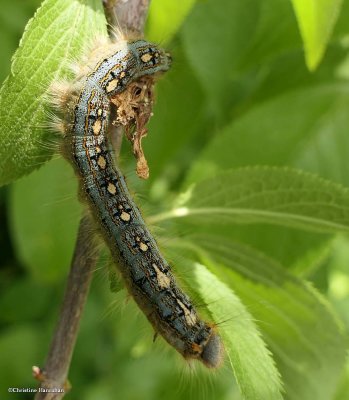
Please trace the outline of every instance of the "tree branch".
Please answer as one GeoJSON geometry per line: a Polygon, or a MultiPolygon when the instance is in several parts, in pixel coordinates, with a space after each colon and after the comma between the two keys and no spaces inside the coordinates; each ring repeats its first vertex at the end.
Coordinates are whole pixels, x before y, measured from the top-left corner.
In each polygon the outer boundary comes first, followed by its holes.
{"type": "MultiPolygon", "coordinates": [[[[88,294],[93,273],[98,257],[98,251],[93,239],[90,216],[87,215],[81,219],[73,258],[60,314],[46,361],[45,368],[41,370],[37,367],[33,367],[34,376],[41,381],[35,400],[61,400],[70,388],[67,379],[71,360],[77,337],[83,310],[88,294]],[[51,390],[63,389],[62,393],[55,393],[51,390]]],[[[141,37],[150,0],[103,0],[107,20],[110,25],[119,27],[124,31],[141,37]]],[[[120,152],[123,129],[113,129],[111,133],[113,147],[116,153],[120,152]]]]}

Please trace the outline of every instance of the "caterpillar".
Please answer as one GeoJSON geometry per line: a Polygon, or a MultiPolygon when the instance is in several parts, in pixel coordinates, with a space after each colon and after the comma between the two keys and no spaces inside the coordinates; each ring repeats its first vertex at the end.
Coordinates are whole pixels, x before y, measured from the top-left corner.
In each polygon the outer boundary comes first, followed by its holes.
{"type": "Polygon", "coordinates": [[[168,263],[161,254],[157,244],[146,225],[142,216],[129,191],[123,175],[114,162],[110,149],[109,131],[111,124],[124,125],[127,137],[133,144],[133,149],[137,159],[137,171],[139,176],[147,178],[148,170],[141,146],[141,140],[146,134],[145,126],[151,115],[154,83],[158,75],[167,71],[171,64],[171,56],[157,46],[142,39],[137,40],[117,40],[94,51],[82,72],[69,85],[70,89],[58,92],[59,107],[63,116],[63,153],[73,166],[80,181],[80,197],[86,202],[113,257],[128,290],[155,330],[186,359],[197,359],[210,368],[216,368],[221,362],[223,345],[214,325],[201,320],[190,299],[178,286],[168,263]],[[112,122],[111,117],[113,109],[116,117],[112,122]]]}

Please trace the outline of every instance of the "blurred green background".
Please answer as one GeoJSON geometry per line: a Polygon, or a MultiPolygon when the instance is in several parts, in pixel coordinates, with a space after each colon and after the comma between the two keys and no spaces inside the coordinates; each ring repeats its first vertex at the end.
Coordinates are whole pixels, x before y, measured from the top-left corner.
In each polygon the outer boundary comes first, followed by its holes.
{"type": "MultiPolygon", "coordinates": [[[[147,26],[148,36],[169,48],[174,58],[173,68],[158,84],[157,102],[144,146],[152,175],[148,182],[139,182],[133,173],[134,163],[127,144],[122,145],[122,164],[131,188],[138,196],[145,215],[155,215],[167,209],[176,195],[191,184],[230,168],[254,165],[291,166],[315,173],[334,182],[349,186],[349,0],[343,1],[340,14],[329,39],[325,56],[315,71],[309,72],[305,60],[302,38],[290,0],[244,1],[216,0],[184,1],[177,15],[175,2],[168,1],[162,6],[154,0],[147,26]]],[[[32,399],[30,394],[7,394],[7,387],[36,387],[30,372],[32,365],[43,365],[61,301],[81,211],[76,198],[77,184],[73,173],[65,161],[57,156],[33,173],[0,189],[0,399],[32,399]]],[[[152,329],[123,291],[115,295],[109,289],[107,265],[110,261],[105,253],[99,262],[86,308],[70,371],[73,390],[66,398],[91,400],[128,399],[241,399],[228,365],[210,374],[201,368],[190,369],[174,351],[159,340],[152,345],[152,329]]],[[[255,248],[282,264],[294,275],[307,280],[327,298],[345,325],[346,333],[349,325],[349,239],[343,235],[316,234],[265,225],[220,227],[219,235],[238,240],[255,248]]],[[[28,20],[32,17],[40,1],[0,0],[0,41],[1,45],[0,80],[4,80],[10,70],[10,61],[28,20]]],[[[344,400],[349,398],[349,364],[338,377],[335,390],[329,389],[328,399],[344,400]]],[[[178,228],[154,228],[165,248],[176,233],[195,229],[184,225],[178,228]]],[[[308,393],[299,400],[313,399],[308,393]]],[[[327,382],[318,382],[320,390],[327,382]]],[[[249,308],[259,307],[251,301],[249,308]]],[[[289,392],[285,398],[294,399],[289,392]]]]}

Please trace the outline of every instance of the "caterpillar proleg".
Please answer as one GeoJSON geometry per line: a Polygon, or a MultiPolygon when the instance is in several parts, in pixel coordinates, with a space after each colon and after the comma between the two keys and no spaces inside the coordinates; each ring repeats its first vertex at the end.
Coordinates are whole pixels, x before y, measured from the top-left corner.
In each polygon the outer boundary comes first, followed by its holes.
{"type": "Polygon", "coordinates": [[[123,176],[114,162],[111,154],[108,133],[111,124],[120,124],[126,126],[126,135],[133,144],[134,152],[137,158],[137,173],[146,179],[148,170],[141,146],[141,139],[146,133],[145,126],[151,115],[153,96],[153,88],[156,76],[167,71],[172,63],[170,55],[155,45],[144,40],[122,41],[109,44],[95,52],[98,56],[89,61],[64,95],[59,102],[64,119],[63,123],[64,129],[63,152],[72,165],[80,179],[80,189],[81,195],[88,205],[96,221],[102,235],[114,258],[129,292],[157,332],[185,358],[201,360],[207,367],[218,367],[222,358],[222,342],[213,325],[201,320],[190,299],[178,286],[167,262],[161,254],[155,240],[148,229],[138,208],[132,199],[123,176]],[[110,121],[112,106],[116,111],[116,120],[110,121]]]}

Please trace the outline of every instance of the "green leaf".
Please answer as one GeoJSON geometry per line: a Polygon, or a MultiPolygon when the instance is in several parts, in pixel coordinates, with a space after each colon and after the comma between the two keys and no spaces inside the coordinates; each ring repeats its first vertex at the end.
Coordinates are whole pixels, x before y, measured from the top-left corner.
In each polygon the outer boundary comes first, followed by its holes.
{"type": "Polygon", "coordinates": [[[314,70],[320,62],[323,56],[334,26],[338,18],[342,2],[342,0],[312,0],[308,1],[300,0],[291,0],[297,17],[300,30],[304,43],[307,66],[310,70],[314,70]]]}
{"type": "Polygon", "coordinates": [[[269,101],[256,105],[247,112],[227,125],[206,147],[190,171],[187,181],[190,183],[214,174],[223,169],[253,165],[288,165],[298,167],[319,174],[323,177],[349,186],[349,166],[345,149],[349,147],[349,136],[346,128],[349,124],[348,104],[349,100],[349,87],[345,82],[338,84],[323,84],[310,88],[302,88],[277,96],[269,101]]]}
{"type": "Polygon", "coordinates": [[[211,109],[216,114],[223,119],[232,112],[232,108],[239,105],[259,83],[265,73],[264,68],[260,68],[262,62],[266,64],[275,57],[287,51],[301,46],[301,40],[291,5],[288,1],[270,0],[262,2],[257,0],[220,0],[219,4],[214,0],[209,0],[197,3],[191,15],[184,24],[181,36],[189,59],[203,87],[209,96],[211,109]]]}
{"type": "Polygon", "coordinates": [[[226,90],[232,88],[237,84],[235,71],[238,63],[252,39],[256,28],[258,13],[258,7],[255,0],[247,0],[243,3],[233,0],[222,0],[217,7],[217,2],[213,0],[197,3],[190,17],[184,25],[182,37],[188,57],[212,103],[218,113],[220,104],[227,102],[232,95],[232,90],[226,90]]]}
{"type": "Polygon", "coordinates": [[[214,320],[219,324],[219,331],[223,337],[226,352],[230,361],[244,400],[255,400],[266,399],[271,400],[284,398],[281,396],[282,385],[279,374],[270,353],[265,344],[254,321],[250,314],[233,291],[218,279],[201,264],[195,263],[192,267],[193,278],[190,283],[192,287],[206,303],[208,309],[212,315],[214,320]],[[230,318],[233,314],[236,318],[230,318]]]}
{"type": "Polygon", "coordinates": [[[336,23],[334,27],[334,29],[332,37],[334,38],[338,38],[342,39],[346,37],[348,33],[349,28],[348,27],[347,21],[349,16],[349,5],[348,1],[342,1],[340,11],[337,22],[336,23]]]}
{"type": "Polygon", "coordinates": [[[348,395],[349,391],[349,360],[348,360],[343,374],[341,378],[341,381],[335,396],[334,400],[347,400],[348,395]]]}
{"type": "Polygon", "coordinates": [[[328,284],[328,295],[332,303],[343,320],[344,321],[349,333],[349,315],[348,311],[349,305],[349,238],[345,235],[337,235],[333,243],[331,256],[326,265],[328,273],[327,272],[328,284]]]}
{"type": "Polygon", "coordinates": [[[24,2],[20,0],[14,0],[10,2],[2,2],[1,6],[0,21],[0,30],[1,44],[2,60],[0,66],[0,82],[2,82],[8,74],[10,70],[10,65],[11,57],[18,45],[18,41],[28,20],[33,14],[38,4],[34,6],[33,1],[24,2]]]}
{"type": "Polygon", "coordinates": [[[150,4],[149,12],[146,29],[146,35],[149,40],[162,43],[166,43],[173,37],[194,5],[197,0],[181,0],[180,2],[173,0],[152,0],[150,4]]]}
{"type": "Polygon", "coordinates": [[[205,224],[266,223],[291,227],[318,232],[349,232],[349,190],[341,186],[322,179],[315,175],[287,168],[256,167],[233,170],[217,175],[213,178],[202,181],[186,194],[186,198],[181,206],[152,218],[152,222],[181,217],[185,217],[191,221],[205,224]]]}
{"type": "MultiPolygon", "coordinates": [[[[218,277],[236,292],[253,316],[274,356],[285,384],[286,398],[292,400],[326,400],[331,399],[336,388],[345,359],[346,342],[342,324],[337,320],[325,299],[306,283],[288,273],[278,263],[247,246],[210,235],[191,235],[187,237],[193,242],[202,259],[218,277]]],[[[217,302],[217,295],[214,303],[223,303],[227,300],[224,294],[217,302]]],[[[212,293],[207,302],[213,301],[212,293]]]]}
{"type": "MultiPolygon", "coordinates": [[[[285,88],[280,86],[274,94],[274,98],[254,106],[219,132],[204,149],[193,164],[186,179],[187,183],[193,183],[235,167],[254,165],[288,165],[307,170],[343,184],[349,187],[349,166],[345,149],[349,146],[349,138],[346,127],[349,123],[348,105],[349,95],[347,83],[337,84],[322,84],[312,87],[301,87],[280,95],[285,88]]],[[[323,237],[305,232],[263,225],[250,227],[239,227],[234,230],[234,237],[250,244],[278,260],[285,266],[289,266],[303,256],[303,252],[318,248],[323,237]],[[274,246],[275,239],[280,242],[280,246],[274,246]]],[[[274,73],[261,89],[265,91],[273,87],[276,78],[274,73]]],[[[278,63],[279,66],[289,62],[289,57],[278,63]]],[[[324,65],[315,73],[319,79],[324,65]]],[[[284,79],[283,70],[277,69],[281,75],[279,79],[284,79]]],[[[298,73],[295,63],[293,76],[298,73]]],[[[333,67],[324,76],[330,79],[329,73],[333,67]]]]}
{"type": "Polygon", "coordinates": [[[10,201],[10,219],[12,231],[12,235],[17,255],[38,282],[55,282],[65,277],[69,268],[75,242],[78,224],[81,213],[81,206],[76,199],[77,187],[77,181],[71,168],[64,159],[57,159],[50,162],[38,171],[14,183],[12,189],[10,201]]]}
{"type": "Polygon", "coordinates": [[[45,96],[49,86],[54,80],[67,74],[71,61],[77,59],[84,49],[97,34],[106,34],[105,20],[101,2],[97,0],[46,0],[28,24],[21,40],[20,45],[14,56],[10,75],[3,84],[0,93],[0,123],[2,127],[0,139],[0,185],[5,184],[37,168],[52,156],[53,148],[46,145],[56,138],[48,128],[49,121],[45,96]]]}
{"type": "Polygon", "coordinates": [[[333,239],[333,235],[330,239],[325,241],[318,246],[316,246],[308,251],[303,255],[300,254],[300,256],[297,260],[291,267],[292,273],[300,277],[305,278],[311,280],[311,276],[323,267],[324,265],[332,255],[334,237],[333,239]]]}

